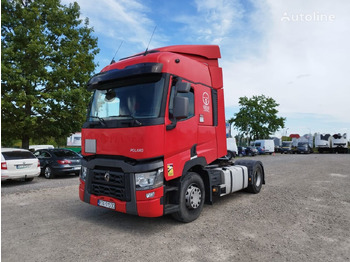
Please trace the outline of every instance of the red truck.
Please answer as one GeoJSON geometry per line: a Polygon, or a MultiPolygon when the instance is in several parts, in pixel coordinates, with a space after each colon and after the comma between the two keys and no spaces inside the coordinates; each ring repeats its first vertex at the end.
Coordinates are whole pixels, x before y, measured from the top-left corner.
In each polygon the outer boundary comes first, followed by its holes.
{"type": "Polygon", "coordinates": [[[82,152],[83,156],[79,190],[80,199],[87,203],[125,213],[148,217],[155,217],[170,214],[176,219],[183,222],[190,222],[198,218],[205,203],[212,204],[215,196],[221,196],[244,189],[257,194],[265,182],[264,168],[260,161],[243,160],[232,163],[224,156],[227,154],[222,70],[217,63],[221,56],[219,47],[215,45],[180,45],[159,48],[122,59],[107,66],[89,80],[87,87],[93,94],[88,111],[87,119],[82,128],[82,152]]]}

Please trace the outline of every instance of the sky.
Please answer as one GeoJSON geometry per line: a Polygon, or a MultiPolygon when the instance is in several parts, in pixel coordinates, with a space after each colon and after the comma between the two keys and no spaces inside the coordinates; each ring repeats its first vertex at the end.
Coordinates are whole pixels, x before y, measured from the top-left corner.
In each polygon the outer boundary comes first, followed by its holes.
{"type": "MultiPolygon", "coordinates": [[[[120,59],[145,50],[149,44],[149,49],[171,45],[196,44],[215,44],[220,46],[221,54],[219,65],[223,68],[224,82],[226,119],[232,118],[239,110],[238,97],[260,95],[264,95],[273,98],[278,104],[278,117],[286,117],[285,128],[277,131],[275,136],[312,133],[350,133],[350,47],[350,1],[344,0],[206,0],[179,0],[175,1],[163,0],[78,0],[81,10],[81,18],[89,17],[89,26],[94,28],[94,36],[98,37],[98,44],[100,51],[95,60],[98,65],[96,73],[109,64],[114,56],[116,61],[120,59]]],[[[62,4],[70,4],[72,0],[62,0],[62,4]]],[[[238,134],[236,129],[232,134],[238,134]]]]}

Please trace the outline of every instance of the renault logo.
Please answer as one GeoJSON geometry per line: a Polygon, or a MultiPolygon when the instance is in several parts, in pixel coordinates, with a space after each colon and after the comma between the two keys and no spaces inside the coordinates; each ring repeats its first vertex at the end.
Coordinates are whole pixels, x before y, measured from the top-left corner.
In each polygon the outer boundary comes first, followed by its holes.
{"type": "Polygon", "coordinates": [[[108,182],[109,182],[110,178],[110,176],[109,172],[106,172],[104,176],[105,181],[108,182]]]}

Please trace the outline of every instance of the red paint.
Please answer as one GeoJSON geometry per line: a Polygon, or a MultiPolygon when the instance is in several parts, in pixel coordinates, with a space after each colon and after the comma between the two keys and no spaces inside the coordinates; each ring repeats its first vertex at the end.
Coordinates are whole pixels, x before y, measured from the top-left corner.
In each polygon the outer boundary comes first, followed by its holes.
{"type": "Polygon", "coordinates": [[[84,201],[84,195],[85,187],[85,183],[84,181],[80,179],[79,192],[79,197],[81,201],[84,201]]]}
{"type": "Polygon", "coordinates": [[[160,187],[155,189],[151,190],[136,191],[137,208],[138,214],[139,216],[148,217],[155,217],[162,216],[163,214],[163,206],[161,203],[161,198],[163,195],[163,187],[160,187]],[[150,193],[154,192],[156,192],[155,193],[154,197],[148,198],[147,199],[146,194],[150,193]]]}

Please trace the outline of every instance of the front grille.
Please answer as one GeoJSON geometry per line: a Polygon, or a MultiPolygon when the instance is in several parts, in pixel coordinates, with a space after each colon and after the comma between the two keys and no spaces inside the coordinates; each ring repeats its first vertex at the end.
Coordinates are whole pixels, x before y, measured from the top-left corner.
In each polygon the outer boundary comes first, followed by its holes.
{"type": "Polygon", "coordinates": [[[92,192],[94,195],[101,196],[107,196],[115,198],[123,201],[127,201],[125,191],[125,189],[119,188],[113,186],[94,184],[92,184],[92,192]]]}
{"type": "Polygon", "coordinates": [[[91,188],[91,193],[97,196],[107,196],[112,197],[118,199],[122,201],[130,201],[130,180],[129,175],[124,173],[119,170],[107,170],[95,169],[91,171],[91,179],[90,181],[91,185],[90,190],[91,188]]]}
{"type": "Polygon", "coordinates": [[[125,186],[125,175],[122,173],[117,173],[106,171],[100,171],[94,170],[93,179],[94,182],[101,183],[107,183],[112,185],[112,184],[116,186],[123,187],[125,186]],[[107,172],[109,177],[108,180],[110,181],[106,181],[106,177],[105,179],[107,172]]]}

